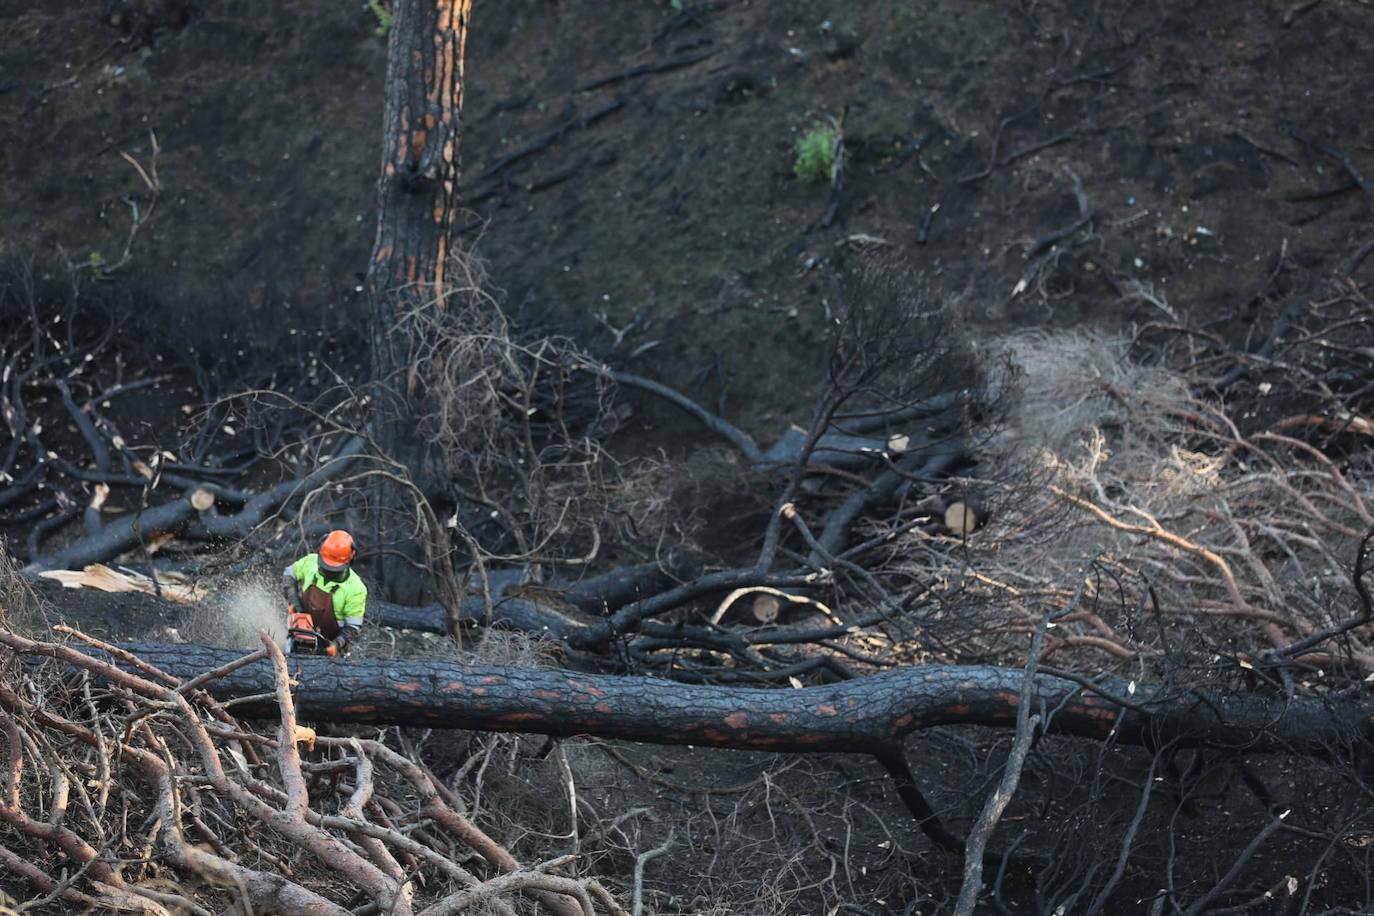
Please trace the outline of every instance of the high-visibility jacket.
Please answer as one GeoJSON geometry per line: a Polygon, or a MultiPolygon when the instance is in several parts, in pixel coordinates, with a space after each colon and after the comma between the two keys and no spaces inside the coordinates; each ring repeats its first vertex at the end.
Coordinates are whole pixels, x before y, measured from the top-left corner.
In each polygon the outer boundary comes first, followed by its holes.
{"type": "Polygon", "coordinates": [[[316,589],[330,597],[335,618],[339,626],[360,627],[364,618],[367,594],[366,586],[359,575],[351,569],[341,581],[329,581],[320,570],[318,554],[313,553],[302,557],[290,567],[298,591],[307,607],[312,609],[306,594],[316,589]]]}

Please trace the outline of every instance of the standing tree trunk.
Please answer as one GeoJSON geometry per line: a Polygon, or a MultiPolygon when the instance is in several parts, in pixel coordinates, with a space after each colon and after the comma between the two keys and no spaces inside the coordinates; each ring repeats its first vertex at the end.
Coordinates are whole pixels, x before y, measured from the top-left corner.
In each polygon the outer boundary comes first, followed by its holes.
{"type": "MultiPolygon", "coordinates": [[[[387,454],[418,472],[423,450],[407,416],[407,400],[415,393],[405,316],[417,309],[440,308],[457,201],[464,57],[471,0],[394,0],[385,86],[382,164],[378,185],[379,207],[377,235],[366,278],[374,323],[372,342],[374,379],[382,389],[374,400],[374,434],[387,454]]],[[[379,576],[381,588],[398,601],[418,602],[420,580],[407,560],[419,558],[418,547],[400,540],[409,529],[400,495],[383,496],[374,533],[374,547],[382,552],[379,576]]]]}
{"type": "Polygon", "coordinates": [[[461,133],[464,51],[471,0],[395,0],[390,36],[386,79],[378,230],[368,275],[369,291],[377,308],[384,310],[383,324],[393,324],[406,306],[433,300],[435,289],[442,284],[455,211],[461,133]]]}

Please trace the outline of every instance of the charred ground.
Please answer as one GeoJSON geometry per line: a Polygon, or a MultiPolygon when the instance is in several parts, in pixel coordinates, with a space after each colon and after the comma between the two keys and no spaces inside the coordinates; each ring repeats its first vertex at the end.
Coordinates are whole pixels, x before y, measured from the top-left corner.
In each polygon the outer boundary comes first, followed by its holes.
{"type": "MultiPolygon", "coordinates": [[[[1365,240],[1369,204],[1336,151],[1358,169],[1368,130],[1351,62],[1360,60],[1367,6],[1329,1],[1295,13],[1282,4],[1145,5],[1032,4],[1010,12],[958,3],[835,11],[820,3],[670,5],[646,2],[607,12],[581,3],[502,4],[476,10],[468,56],[463,157],[470,232],[512,307],[577,331],[584,346],[678,384],[707,404],[721,398],[751,428],[806,399],[831,265],[852,263],[866,245],[901,256],[986,327],[1158,320],[1166,315],[1134,294],[1148,286],[1173,309],[1245,329],[1287,240],[1281,290],[1351,257],[1365,240]],[[830,192],[791,173],[797,136],[844,109],[849,165],[833,223],[821,228],[830,192]],[[1095,230],[1071,237],[1027,291],[1012,297],[1036,242],[1073,223],[1078,211],[1068,169],[1080,177],[1095,230]],[[618,329],[640,320],[619,342],[596,316],[618,329]]],[[[153,1],[109,4],[120,26],[81,6],[12,8],[3,67],[5,253],[48,257],[57,247],[98,277],[123,251],[132,215],[123,198],[145,203],[149,192],[121,151],[148,165],[156,132],[161,198],[117,277],[127,306],[178,346],[225,364],[298,360],[279,334],[335,331],[345,345],[366,315],[356,292],[371,241],[384,47],[371,11],[352,3],[201,5],[153,1]],[[247,323],[279,332],[237,340],[247,323]]]]}

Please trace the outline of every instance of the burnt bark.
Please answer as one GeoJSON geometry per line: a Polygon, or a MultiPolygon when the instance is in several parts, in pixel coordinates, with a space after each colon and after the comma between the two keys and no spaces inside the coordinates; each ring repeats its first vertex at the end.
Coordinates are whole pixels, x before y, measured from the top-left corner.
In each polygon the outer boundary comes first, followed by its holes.
{"type": "Polygon", "coordinates": [[[456,210],[463,85],[463,60],[471,0],[400,1],[396,3],[390,31],[385,93],[378,227],[367,278],[373,295],[383,308],[403,308],[405,300],[415,293],[432,295],[435,287],[442,284],[456,210]]]}
{"type": "MultiPolygon", "coordinates": [[[[464,55],[471,0],[398,0],[393,7],[384,92],[383,152],[378,187],[378,224],[366,281],[375,321],[372,339],[374,380],[383,388],[374,401],[376,439],[385,453],[416,474],[422,465],[423,450],[409,418],[408,403],[416,394],[413,374],[408,371],[412,343],[404,330],[405,316],[418,309],[444,308],[442,295],[457,207],[464,55]]],[[[407,508],[399,494],[385,491],[380,497],[373,546],[381,558],[376,586],[394,599],[415,603],[422,590],[422,552],[405,534],[409,527],[407,508]]]]}
{"type": "MultiPolygon", "coordinates": [[[[464,626],[494,626],[545,635],[566,642],[591,638],[589,623],[549,603],[522,596],[518,590],[525,585],[520,570],[499,570],[489,573],[490,612],[485,597],[469,595],[460,602],[456,617],[464,626]]],[[[628,604],[657,594],[670,587],[672,580],[657,562],[624,567],[573,583],[556,583],[533,588],[533,594],[546,593],[588,615],[607,615],[628,604]]],[[[384,601],[369,601],[368,620],[386,626],[446,635],[450,633],[451,614],[445,607],[436,603],[414,606],[384,601]]]]}
{"type": "MultiPolygon", "coordinates": [[[[526,595],[506,590],[519,583],[492,576],[490,611],[483,596],[463,597],[454,616],[440,604],[414,606],[369,599],[369,620],[384,626],[447,634],[453,619],[465,626],[494,626],[547,636],[581,652],[604,652],[615,640],[642,635],[677,645],[710,646],[727,651],[744,648],[751,639],[706,627],[660,622],[652,618],[696,600],[747,585],[797,589],[817,588],[825,578],[813,572],[760,573],[754,566],[705,573],[678,585],[658,587],[665,575],[655,566],[646,563],[569,586],[552,585],[542,589],[524,588],[526,595]],[[561,601],[584,612],[582,618],[557,606],[561,601]],[[540,591],[556,600],[545,600],[540,591]]],[[[814,642],[835,635],[826,628],[816,631],[804,627],[787,636],[782,629],[769,630],[767,642],[814,642]]]]}
{"type": "Polygon", "coordinates": [[[563,599],[586,613],[601,614],[614,611],[634,601],[641,600],[669,588],[673,581],[671,573],[686,573],[685,568],[667,569],[659,561],[620,567],[604,573],[586,578],[563,588],[563,599]]]}
{"type": "MultiPolygon", "coordinates": [[[[1025,672],[988,666],[928,666],[904,668],[830,685],[793,689],[755,689],[686,684],[654,678],[593,675],[566,670],[468,666],[439,661],[361,660],[296,657],[289,659],[299,714],[305,720],[605,737],[665,744],[684,744],[782,752],[852,752],[880,754],[919,729],[949,725],[1014,726],[1025,672]]],[[[1048,729],[1056,733],[1149,746],[1212,746],[1235,750],[1340,756],[1374,736],[1374,704],[1312,697],[1282,697],[1214,690],[1172,690],[1136,684],[1129,709],[1062,677],[1038,674],[1028,695],[1035,707],[1056,710],[1048,729]]],[[[133,644],[123,647],[171,675],[185,680],[235,660],[242,652],[193,645],[133,644]]],[[[257,661],[205,686],[220,700],[270,695],[234,705],[238,715],[270,718],[276,714],[270,665],[257,661]]],[[[1129,685],[1108,680],[1097,686],[1106,695],[1126,696],[1129,685]]]]}
{"type": "Polygon", "coordinates": [[[948,474],[965,456],[965,444],[957,438],[936,443],[903,457],[888,470],[877,476],[866,489],[854,491],[828,516],[824,527],[817,539],[822,551],[812,551],[810,562],[818,564],[825,562],[824,554],[835,555],[842,552],[852,526],[867,509],[892,501],[911,483],[912,478],[939,477],[948,474]]]}
{"type": "MultiPolygon", "coordinates": [[[[514,596],[493,596],[490,610],[482,597],[465,597],[458,607],[457,618],[465,627],[492,626],[545,636],[565,642],[581,637],[587,628],[585,624],[553,608],[514,596]]],[[[414,606],[382,601],[368,601],[368,620],[385,626],[446,635],[451,633],[451,614],[442,605],[434,604],[414,606]]]]}

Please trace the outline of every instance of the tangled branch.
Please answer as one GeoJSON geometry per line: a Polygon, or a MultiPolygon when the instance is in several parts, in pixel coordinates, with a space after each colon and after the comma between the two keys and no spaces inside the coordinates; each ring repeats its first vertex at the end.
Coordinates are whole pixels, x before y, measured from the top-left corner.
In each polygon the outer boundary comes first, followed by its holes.
{"type": "MultiPolygon", "coordinates": [[[[384,913],[452,914],[485,900],[499,912],[512,913],[512,895],[532,895],[550,912],[567,916],[626,912],[596,880],[556,874],[563,861],[528,868],[443,799],[429,770],[376,739],[321,736],[298,721],[286,659],[264,633],[264,649],[247,660],[265,657],[271,662],[278,722],[275,735],[262,733],[234,718],[203,689],[245,662],[225,666],[189,684],[144,661],[128,671],[59,643],[37,643],[6,633],[10,647],[60,659],[81,673],[63,679],[8,663],[0,690],[0,725],[7,747],[0,815],[14,828],[15,844],[0,851],[10,871],[28,878],[39,892],[76,902],[162,914],[177,908],[197,914],[219,911],[236,900],[258,912],[286,911],[344,916],[349,893],[370,901],[384,913]],[[431,831],[403,831],[384,814],[396,792],[420,794],[431,831]],[[485,875],[455,864],[449,842],[475,851],[485,875]],[[262,753],[276,761],[276,779],[253,764],[262,753]],[[92,795],[93,776],[126,771],[92,795]],[[268,871],[245,864],[251,858],[279,864],[268,871]],[[303,853],[311,865],[284,865],[303,853]],[[70,864],[62,882],[44,877],[63,874],[62,861],[70,864]],[[140,829],[116,830],[118,823],[145,825],[140,829]]],[[[119,658],[128,654],[72,632],[119,658]]]]}

